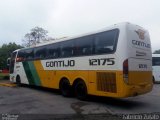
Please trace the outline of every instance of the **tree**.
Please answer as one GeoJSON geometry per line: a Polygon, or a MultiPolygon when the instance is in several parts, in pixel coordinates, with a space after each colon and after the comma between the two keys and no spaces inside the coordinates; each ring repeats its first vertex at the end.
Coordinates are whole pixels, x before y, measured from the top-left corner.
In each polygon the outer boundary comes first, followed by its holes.
{"type": "Polygon", "coordinates": [[[10,43],[8,44],[3,44],[1,48],[0,49],[0,69],[4,69],[7,68],[7,58],[9,58],[11,54],[14,50],[22,48],[23,47],[14,43],[10,43]]]}
{"type": "Polygon", "coordinates": [[[160,48],[159,50],[156,50],[152,53],[155,54],[160,54],[160,48]]]}
{"type": "Polygon", "coordinates": [[[28,47],[33,45],[37,45],[35,44],[39,43],[49,40],[47,38],[48,34],[47,36],[48,31],[43,29],[44,28],[38,27],[34,27],[36,28],[32,28],[30,32],[30,33],[25,34],[24,39],[21,41],[23,42],[23,46],[28,47]]]}
{"type": "Polygon", "coordinates": [[[32,39],[32,37],[30,33],[26,33],[28,34],[25,34],[24,39],[22,39],[22,43],[24,43],[21,45],[28,47],[34,44],[31,42],[33,42],[32,39]]]}

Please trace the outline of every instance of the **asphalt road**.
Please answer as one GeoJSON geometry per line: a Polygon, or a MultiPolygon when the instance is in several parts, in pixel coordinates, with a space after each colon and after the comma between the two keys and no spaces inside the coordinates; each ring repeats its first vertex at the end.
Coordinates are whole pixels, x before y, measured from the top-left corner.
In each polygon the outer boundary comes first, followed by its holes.
{"type": "MultiPolygon", "coordinates": [[[[54,114],[55,115],[72,115],[72,117],[75,115],[85,115],[87,116],[88,114],[95,115],[99,115],[99,114],[108,116],[109,115],[117,115],[128,114],[155,113],[155,114],[160,113],[160,84],[155,84],[153,89],[150,93],[143,95],[135,97],[132,97],[124,99],[117,99],[102,97],[98,97],[90,96],[88,101],[81,101],[75,98],[66,98],[62,96],[61,95],[58,91],[45,89],[34,87],[25,86],[19,87],[12,87],[0,86],[0,113],[4,116],[7,114],[16,114],[14,115],[21,114],[25,115],[28,114],[35,114],[35,116],[39,114],[46,115],[44,114],[50,115],[54,114]]],[[[94,116],[91,117],[95,118],[94,116]]]]}

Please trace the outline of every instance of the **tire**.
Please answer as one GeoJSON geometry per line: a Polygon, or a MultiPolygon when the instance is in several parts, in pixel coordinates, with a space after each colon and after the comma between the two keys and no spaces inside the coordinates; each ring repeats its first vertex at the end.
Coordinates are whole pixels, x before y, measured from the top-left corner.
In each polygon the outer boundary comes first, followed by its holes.
{"type": "Polygon", "coordinates": [[[71,97],[72,93],[71,95],[71,87],[69,82],[68,79],[65,79],[61,80],[60,84],[60,88],[61,94],[65,97],[71,97]]]}
{"type": "Polygon", "coordinates": [[[16,82],[17,86],[21,86],[21,81],[20,76],[17,76],[16,78],[16,82]]]}
{"type": "Polygon", "coordinates": [[[87,88],[85,82],[81,80],[82,81],[78,81],[75,86],[75,95],[78,99],[82,100],[86,100],[87,98],[87,88]]]}

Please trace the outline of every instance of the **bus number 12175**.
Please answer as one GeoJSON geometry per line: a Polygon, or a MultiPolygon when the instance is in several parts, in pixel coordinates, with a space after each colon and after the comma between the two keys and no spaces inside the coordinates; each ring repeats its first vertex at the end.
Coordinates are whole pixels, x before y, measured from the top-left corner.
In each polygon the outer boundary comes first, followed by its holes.
{"type": "Polygon", "coordinates": [[[89,59],[89,62],[90,66],[100,66],[103,65],[101,66],[108,65],[114,65],[115,63],[114,58],[102,58],[100,59],[89,59]]]}

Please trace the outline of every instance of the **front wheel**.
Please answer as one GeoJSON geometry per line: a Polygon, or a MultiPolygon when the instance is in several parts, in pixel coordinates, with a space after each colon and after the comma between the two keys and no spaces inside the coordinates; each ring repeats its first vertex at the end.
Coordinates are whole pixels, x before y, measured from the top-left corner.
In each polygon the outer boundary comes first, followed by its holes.
{"type": "Polygon", "coordinates": [[[78,81],[78,82],[75,86],[75,94],[78,99],[82,100],[86,100],[87,96],[87,89],[86,85],[84,81],[78,81]]]}
{"type": "Polygon", "coordinates": [[[21,81],[20,76],[17,76],[16,78],[16,82],[17,86],[21,86],[21,81]]]}

